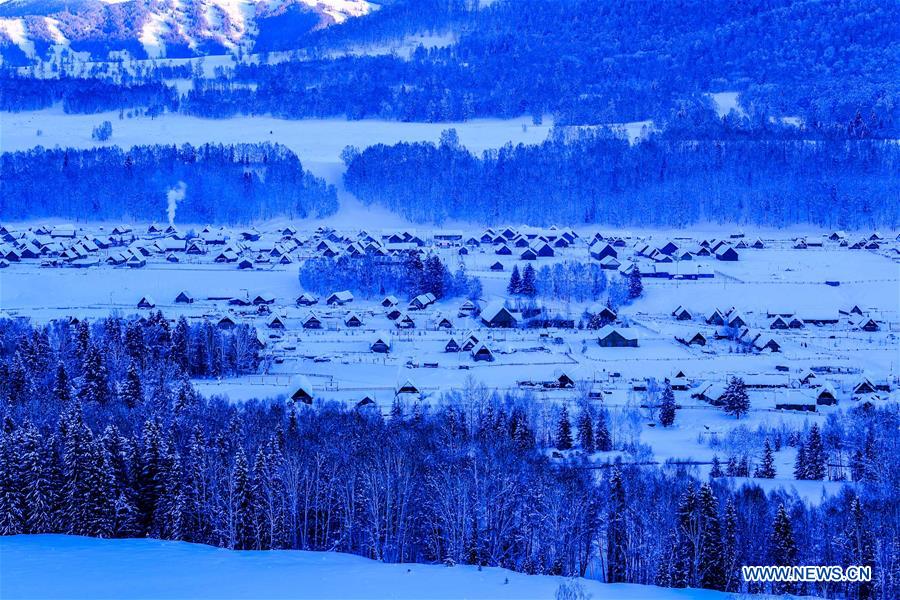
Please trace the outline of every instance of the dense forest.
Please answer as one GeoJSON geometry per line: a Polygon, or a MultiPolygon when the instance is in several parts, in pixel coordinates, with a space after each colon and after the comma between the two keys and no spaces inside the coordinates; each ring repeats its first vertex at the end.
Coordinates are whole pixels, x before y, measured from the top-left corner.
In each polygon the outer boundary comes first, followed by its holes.
{"type": "Polygon", "coordinates": [[[894,497],[899,470],[896,432],[900,419],[896,407],[856,409],[829,419],[822,434],[765,430],[765,448],[751,454],[760,477],[771,477],[771,444],[804,445],[809,464],[822,463],[839,454],[852,457],[852,482],[837,494],[809,504],[778,490],[767,494],[755,485],[736,486],[715,468],[710,481],[698,481],[684,465],[640,466],[626,463],[600,468],[582,460],[589,452],[616,450],[633,457],[641,451],[623,423],[597,401],[559,407],[534,402],[526,395],[502,395],[473,383],[433,404],[396,402],[388,418],[376,410],[320,401],[311,407],[290,405],[281,400],[238,403],[198,395],[186,378],[189,368],[212,349],[206,330],[154,316],[142,322],[112,317],[91,323],[58,321],[36,328],[22,321],[0,320],[0,534],[55,532],[103,537],[158,537],[240,549],[285,548],[350,552],[385,561],[502,566],[523,572],[592,576],[608,581],[861,599],[895,599],[900,571],[900,517],[894,497]],[[749,587],[739,579],[739,565],[797,564],[872,565],[872,583],[791,584],[749,587]]]}
{"type": "Polygon", "coordinates": [[[330,215],[338,208],[335,189],[303,169],[298,157],[283,146],[267,144],[213,145],[194,146],[187,144],[180,147],[172,145],[136,146],[126,150],[116,147],[103,147],[85,150],[39,148],[0,155],[0,180],[4,189],[0,201],[0,213],[9,220],[40,217],[129,219],[164,222],[167,214],[169,193],[175,189],[184,197],[176,202],[179,221],[195,223],[241,223],[278,216],[297,218],[330,215]]]}
{"type": "Polygon", "coordinates": [[[482,223],[522,222],[534,224],[686,225],[702,221],[748,223],[778,227],[798,223],[855,228],[879,226],[896,227],[900,222],[900,181],[896,173],[900,150],[893,142],[854,140],[743,139],[735,133],[728,139],[679,139],[663,132],[635,145],[603,130],[558,131],[541,145],[510,145],[475,156],[459,144],[453,129],[444,133],[440,143],[401,143],[393,146],[375,145],[361,151],[351,148],[346,153],[345,187],[365,202],[379,203],[417,222],[457,219],[482,223]]]}
{"type": "MultiPolygon", "coordinates": [[[[526,0],[495,2],[480,9],[459,0],[403,0],[340,26],[293,34],[291,27],[307,28],[285,12],[261,24],[257,51],[297,49],[296,59],[269,64],[264,61],[244,62],[210,82],[198,82],[179,102],[182,112],[209,117],[264,113],[289,118],[317,117],[382,118],[409,121],[448,121],[474,118],[553,115],[557,124],[593,124],[661,119],[680,102],[708,92],[740,91],[744,110],[759,119],[797,117],[811,130],[847,125],[858,111],[876,118],[879,136],[897,137],[900,120],[900,5],[872,0],[813,2],[802,0],[690,0],[662,4],[608,0],[526,0]],[[424,33],[448,36],[456,43],[435,48],[420,47],[408,56],[343,55],[345,50],[424,33]]],[[[88,94],[40,79],[25,87],[10,79],[3,81],[4,106],[17,110],[33,108],[36,98],[60,97],[69,109],[93,113],[114,102],[123,107],[138,101],[171,110],[170,90],[136,90],[88,94]]]]}

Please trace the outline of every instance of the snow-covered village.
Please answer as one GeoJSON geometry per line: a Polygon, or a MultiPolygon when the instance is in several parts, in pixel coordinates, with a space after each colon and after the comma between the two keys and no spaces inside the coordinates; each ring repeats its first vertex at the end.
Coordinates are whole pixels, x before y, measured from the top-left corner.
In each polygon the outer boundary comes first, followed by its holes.
{"type": "Polygon", "coordinates": [[[900,594],[900,122],[897,81],[883,65],[897,59],[898,8],[867,0],[641,4],[610,1],[301,0],[284,4],[187,0],[175,4],[94,0],[63,8],[40,1],[0,3],[0,598],[643,599],[809,598],[891,600],[900,594]]]}

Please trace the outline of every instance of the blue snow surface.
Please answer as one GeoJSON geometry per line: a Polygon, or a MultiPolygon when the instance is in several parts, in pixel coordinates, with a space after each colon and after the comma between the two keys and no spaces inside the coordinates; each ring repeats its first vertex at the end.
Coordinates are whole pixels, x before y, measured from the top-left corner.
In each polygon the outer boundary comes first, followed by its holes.
{"type": "MultiPolygon", "coordinates": [[[[296,551],[236,551],[195,544],[147,539],[108,540],[64,535],[21,535],[0,538],[0,596],[3,600],[26,599],[224,599],[241,598],[378,599],[382,598],[420,600],[459,598],[474,599],[554,599],[563,577],[527,575],[499,568],[413,564],[387,564],[343,553],[296,551]]],[[[581,578],[577,581],[593,599],[682,599],[723,600],[736,595],[703,590],[670,589],[630,584],[607,584],[581,578]]]]}

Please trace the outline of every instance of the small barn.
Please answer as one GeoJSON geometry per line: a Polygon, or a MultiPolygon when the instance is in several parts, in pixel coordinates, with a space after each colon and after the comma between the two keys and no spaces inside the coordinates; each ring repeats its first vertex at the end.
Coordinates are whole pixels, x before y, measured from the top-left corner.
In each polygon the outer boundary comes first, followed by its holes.
{"type": "Polygon", "coordinates": [[[138,308],[148,309],[152,309],[156,306],[154,300],[149,296],[143,296],[137,304],[138,308]]]}
{"type": "Polygon", "coordinates": [[[309,312],[300,323],[304,329],[321,329],[322,323],[315,313],[309,312]]]}
{"type": "Polygon", "coordinates": [[[724,261],[738,261],[739,257],[738,253],[733,247],[727,246],[722,246],[716,251],[715,256],[717,260],[724,261]]]}
{"type": "Polygon", "coordinates": [[[487,306],[481,313],[481,322],[488,327],[499,328],[511,328],[517,326],[517,320],[502,302],[497,301],[487,306]]]}
{"type": "Polygon", "coordinates": [[[708,340],[705,335],[701,332],[697,331],[675,338],[681,343],[689,346],[692,345],[699,345],[703,346],[707,345],[708,340]]]}
{"type": "Polygon", "coordinates": [[[318,298],[314,295],[310,293],[306,292],[297,297],[296,302],[297,306],[310,306],[314,305],[318,302],[318,298]]]}
{"type": "Polygon", "coordinates": [[[399,300],[396,296],[392,295],[387,295],[381,302],[381,307],[388,308],[396,306],[399,304],[399,300]]]}
{"type": "Polygon", "coordinates": [[[238,264],[238,269],[241,270],[249,270],[253,269],[253,262],[248,259],[242,259],[238,264]]]}
{"type": "Polygon", "coordinates": [[[283,321],[280,317],[276,315],[268,322],[268,327],[272,329],[278,329],[282,330],[285,329],[285,325],[283,321]]]}
{"type": "Polygon", "coordinates": [[[504,267],[502,263],[498,261],[496,261],[490,266],[490,270],[496,272],[503,271],[504,267]]]}
{"type": "Polygon", "coordinates": [[[380,332],[375,338],[370,346],[370,351],[377,353],[389,353],[391,348],[391,338],[389,333],[385,332],[380,332]]]}
{"type": "Polygon", "coordinates": [[[344,305],[353,301],[354,297],[352,293],[348,290],[335,292],[328,296],[325,303],[330,306],[339,305],[344,305]]]}
{"type": "Polygon", "coordinates": [[[395,396],[408,395],[416,395],[420,394],[420,390],[410,378],[406,378],[401,381],[395,388],[395,396]]]}
{"type": "Polygon", "coordinates": [[[778,392],[775,403],[775,409],[780,410],[788,410],[816,412],[817,401],[815,396],[805,389],[786,389],[778,392]]]}
{"type": "Polygon", "coordinates": [[[415,322],[407,313],[403,313],[397,317],[395,321],[395,326],[399,329],[414,329],[416,326],[415,322]]]}
{"type": "Polygon", "coordinates": [[[598,331],[598,342],[601,347],[638,347],[638,340],[637,336],[627,330],[618,328],[611,325],[606,325],[598,331]]]}
{"type": "Polygon", "coordinates": [[[314,397],[314,392],[311,384],[308,378],[303,375],[295,375],[291,380],[290,389],[290,398],[295,402],[301,402],[308,405],[312,404],[314,397]]]}
{"type": "Polygon", "coordinates": [[[676,320],[683,321],[688,320],[692,320],[692,315],[686,308],[679,306],[672,314],[676,320]]]}
{"type": "Polygon", "coordinates": [[[459,343],[452,336],[446,344],[445,343],[444,351],[449,353],[454,352],[460,352],[460,347],[459,343]]]}
{"type": "Polygon", "coordinates": [[[224,316],[217,322],[217,326],[222,329],[229,329],[233,328],[236,324],[233,319],[228,316],[224,316]]]}
{"type": "Polygon", "coordinates": [[[830,383],[826,382],[821,387],[816,390],[816,403],[819,405],[836,405],[838,401],[837,399],[837,395],[834,388],[830,383]]]}
{"type": "Polygon", "coordinates": [[[354,312],[350,312],[345,316],[344,321],[344,325],[348,327],[358,327],[362,326],[363,322],[359,315],[354,312]]]}
{"type": "Polygon", "coordinates": [[[492,352],[486,345],[482,343],[477,346],[472,348],[471,353],[472,359],[476,362],[483,361],[492,362],[495,360],[492,352]]]}

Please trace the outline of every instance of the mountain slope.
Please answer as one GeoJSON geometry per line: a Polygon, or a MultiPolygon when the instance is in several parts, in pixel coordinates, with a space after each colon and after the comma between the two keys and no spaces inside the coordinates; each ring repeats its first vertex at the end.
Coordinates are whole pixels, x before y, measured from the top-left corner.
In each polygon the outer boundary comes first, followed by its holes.
{"type": "Polygon", "coordinates": [[[178,57],[227,52],[250,48],[260,29],[269,21],[276,21],[279,27],[301,32],[341,23],[351,18],[363,16],[377,9],[378,5],[366,0],[109,0],[80,0],[64,3],[57,0],[9,0],[0,3],[0,52],[5,60],[26,59],[48,55],[65,48],[78,52],[89,52],[93,58],[109,58],[111,53],[126,51],[134,57],[178,57]]]}

